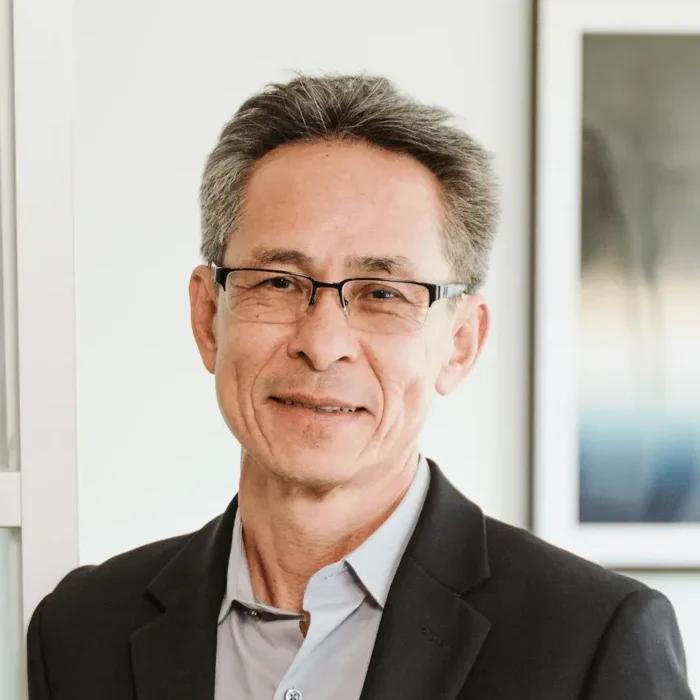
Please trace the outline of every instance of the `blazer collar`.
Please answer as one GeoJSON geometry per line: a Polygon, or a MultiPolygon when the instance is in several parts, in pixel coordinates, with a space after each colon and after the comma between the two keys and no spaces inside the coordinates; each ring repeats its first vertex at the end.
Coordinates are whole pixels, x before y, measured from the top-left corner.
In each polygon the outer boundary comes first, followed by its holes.
{"type": "Polygon", "coordinates": [[[421,700],[428,697],[453,700],[464,684],[490,629],[490,622],[469,604],[467,594],[489,578],[489,570],[484,517],[482,511],[458,492],[432,460],[428,460],[431,470],[431,482],[422,513],[393,582],[381,621],[360,700],[381,700],[400,696],[404,700],[421,700]]]}
{"type": "Polygon", "coordinates": [[[158,608],[161,614],[152,622],[134,632],[131,637],[131,653],[136,695],[137,700],[214,700],[217,638],[217,617],[226,586],[226,572],[237,502],[236,496],[224,513],[189,538],[182,548],[156,576],[147,587],[146,595],[158,608]]]}
{"type": "MultiPolygon", "coordinates": [[[[489,578],[484,516],[479,508],[461,495],[451,484],[432,460],[428,460],[432,476],[422,512],[391,585],[360,700],[382,700],[387,697],[415,700],[430,697],[452,700],[463,684],[487,634],[490,623],[464,601],[462,596],[489,578]]],[[[163,614],[131,635],[132,660],[138,700],[214,700],[214,689],[218,614],[226,588],[226,573],[238,500],[234,498],[224,513],[193,535],[149,584],[146,594],[163,614]]]]}
{"type": "Polygon", "coordinates": [[[410,557],[433,578],[458,595],[462,595],[486,580],[490,575],[486,540],[485,519],[481,509],[462,495],[449,481],[433,460],[427,459],[431,472],[431,481],[421,515],[405,554],[410,557]]]}

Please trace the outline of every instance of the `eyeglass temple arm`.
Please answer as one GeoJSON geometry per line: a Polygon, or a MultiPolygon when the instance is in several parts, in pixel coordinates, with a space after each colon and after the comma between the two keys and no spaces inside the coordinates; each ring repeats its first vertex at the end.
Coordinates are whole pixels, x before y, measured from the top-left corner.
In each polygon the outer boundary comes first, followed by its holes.
{"type": "Polygon", "coordinates": [[[472,292],[470,286],[459,283],[449,283],[451,284],[436,285],[436,300],[458,296],[462,294],[471,294],[472,292]]]}

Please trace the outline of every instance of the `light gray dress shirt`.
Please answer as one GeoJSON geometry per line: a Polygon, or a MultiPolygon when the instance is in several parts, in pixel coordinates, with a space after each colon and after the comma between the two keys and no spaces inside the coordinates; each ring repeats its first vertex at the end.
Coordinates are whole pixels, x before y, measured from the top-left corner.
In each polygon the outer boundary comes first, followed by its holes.
{"type": "Polygon", "coordinates": [[[309,580],[302,607],[310,613],[310,625],[305,638],[301,633],[299,623],[305,616],[261,604],[254,597],[243,542],[240,516],[236,515],[228,570],[227,587],[218,621],[215,691],[215,700],[358,700],[364,682],[382,613],[392,581],[423,506],[430,479],[429,465],[422,455],[413,479],[401,502],[387,520],[361,545],[342,560],[320,570],[309,580]]]}

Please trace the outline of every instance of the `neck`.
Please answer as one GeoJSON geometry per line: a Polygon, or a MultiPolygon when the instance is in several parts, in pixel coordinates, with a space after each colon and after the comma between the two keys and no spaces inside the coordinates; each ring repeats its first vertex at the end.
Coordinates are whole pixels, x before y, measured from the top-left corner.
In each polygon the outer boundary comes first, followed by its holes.
{"type": "Polygon", "coordinates": [[[242,457],[238,505],[243,528],[243,539],[254,595],[260,602],[286,610],[302,612],[305,589],[309,579],[322,568],[341,559],[355,549],[386,521],[404,496],[415,473],[418,461],[418,451],[415,447],[391,465],[378,465],[372,469],[372,479],[359,483],[345,483],[322,491],[281,477],[246,453],[242,457]]]}

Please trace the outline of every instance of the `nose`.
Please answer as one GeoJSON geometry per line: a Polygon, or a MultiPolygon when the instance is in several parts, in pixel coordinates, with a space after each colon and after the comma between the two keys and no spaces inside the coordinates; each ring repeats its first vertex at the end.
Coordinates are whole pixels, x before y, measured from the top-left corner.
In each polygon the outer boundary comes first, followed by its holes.
{"type": "Polygon", "coordinates": [[[289,341],[288,352],[293,357],[306,359],[315,370],[322,371],[339,361],[354,362],[360,354],[358,339],[347,322],[347,312],[340,303],[338,292],[333,289],[319,288],[316,293],[315,303],[309,306],[306,313],[297,323],[295,332],[289,341]]]}

